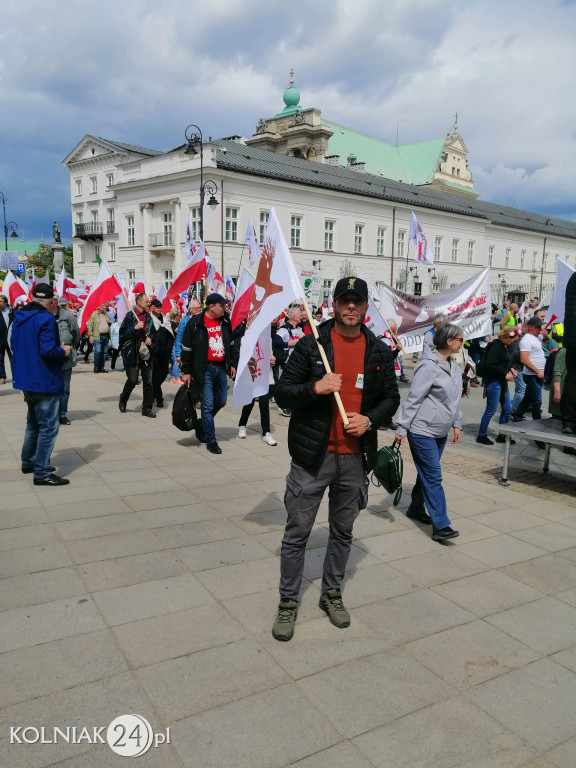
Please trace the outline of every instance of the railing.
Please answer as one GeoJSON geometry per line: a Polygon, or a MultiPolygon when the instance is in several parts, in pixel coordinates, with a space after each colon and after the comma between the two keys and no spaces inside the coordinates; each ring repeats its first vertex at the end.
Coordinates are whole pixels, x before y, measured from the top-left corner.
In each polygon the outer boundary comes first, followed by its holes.
{"type": "Polygon", "coordinates": [[[108,220],[107,223],[107,234],[114,234],[116,230],[115,229],[115,221],[113,220],[108,220]]]}
{"type": "Polygon", "coordinates": [[[174,247],[174,237],[173,233],[169,232],[164,232],[162,233],[157,233],[149,234],[148,238],[149,240],[149,248],[153,249],[156,248],[161,248],[174,247]]]}
{"type": "Polygon", "coordinates": [[[103,239],[103,227],[101,222],[87,222],[89,223],[75,224],[75,236],[85,240],[103,239]]]}

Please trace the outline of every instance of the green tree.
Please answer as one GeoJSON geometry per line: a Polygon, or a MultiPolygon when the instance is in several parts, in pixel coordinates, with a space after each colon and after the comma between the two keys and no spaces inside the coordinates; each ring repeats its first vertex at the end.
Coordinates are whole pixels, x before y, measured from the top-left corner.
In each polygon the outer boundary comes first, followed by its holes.
{"type": "MultiPolygon", "coordinates": [[[[36,253],[28,257],[26,263],[27,270],[34,268],[35,272],[38,277],[45,277],[47,269],[49,272],[48,276],[50,280],[54,280],[53,261],[53,254],[52,247],[46,243],[42,243],[39,247],[36,253]]],[[[73,277],[73,251],[72,246],[66,246],[63,251],[64,265],[67,276],[73,277]]]]}

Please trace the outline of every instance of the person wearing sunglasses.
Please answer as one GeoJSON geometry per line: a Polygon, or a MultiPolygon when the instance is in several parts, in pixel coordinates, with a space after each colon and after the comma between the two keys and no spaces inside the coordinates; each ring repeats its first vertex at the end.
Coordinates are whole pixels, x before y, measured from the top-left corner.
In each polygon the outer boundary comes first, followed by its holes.
{"type": "Polygon", "coordinates": [[[460,407],[462,384],[460,369],[451,356],[459,351],[464,339],[463,329],[456,325],[448,323],[439,326],[434,335],[434,348],[428,357],[422,359],[415,369],[410,391],[396,420],[398,425],[394,439],[401,444],[407,438],[418,475],[406,516],[419,522],[432,525],[432,539],[443,543],[458,536],[459,532],[453,529],[448,516],[440,462],[450,429],[454,430],[453,444],[460,443],[462,414],[460,407]]]}

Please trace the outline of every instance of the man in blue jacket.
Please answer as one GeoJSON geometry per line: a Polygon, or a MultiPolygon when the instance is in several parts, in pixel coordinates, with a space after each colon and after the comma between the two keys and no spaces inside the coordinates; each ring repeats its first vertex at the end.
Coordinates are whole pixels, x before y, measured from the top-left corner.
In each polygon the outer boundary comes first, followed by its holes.
{"type": "Polygon", "coordinates": [[[34,473],[34,485],[53,486],[67,485],[70,481],[54,474],[56,468],[51,465],[51,455],[59,429],[59,414],[60,400],[64,390],[62,363],[70,354],[71,346],[60,343],[58,327],[55,317],[58,310],[58,300],[49,284],[40,283],[32,289],[32,302],[15,312],[11,340],[13,356],[12,362],[13,388],[22,390],[28,407],[27,424],[21,456],[21,467],[24,474],[34,473]]]}

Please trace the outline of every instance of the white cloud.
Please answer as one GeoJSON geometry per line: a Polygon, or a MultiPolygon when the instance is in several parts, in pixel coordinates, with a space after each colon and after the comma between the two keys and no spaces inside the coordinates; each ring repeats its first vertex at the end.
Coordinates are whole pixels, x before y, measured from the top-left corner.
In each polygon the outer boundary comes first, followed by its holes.
{"type": "Polygon", "coordinates": [[[303,106],[318,106],[327,118],[394,142],[398,122],[401,142],[417,141],[444,135],[451,127],[456,110],[476,184],[484,199],[576,217],[576,196],[573,190],[576,49],[573,44],[576,6],[559,0],[392,0],[324,0],[262,3],[258,0],[215,0],[211,3],[170,0],[161,4],[148,0],[84,0],[5,0],[0,38],[0,98],[5,106],[2,125],[2,188],[12,205],[11,216],[31,230],[56,216],[69,221],[68,179],[60,161],[86,133],[166,150],[184,141],[185,125],[198,122],[205,135],[251,134],[259,118],[279,112],[290,69],[294,67],[303,106]]]}

